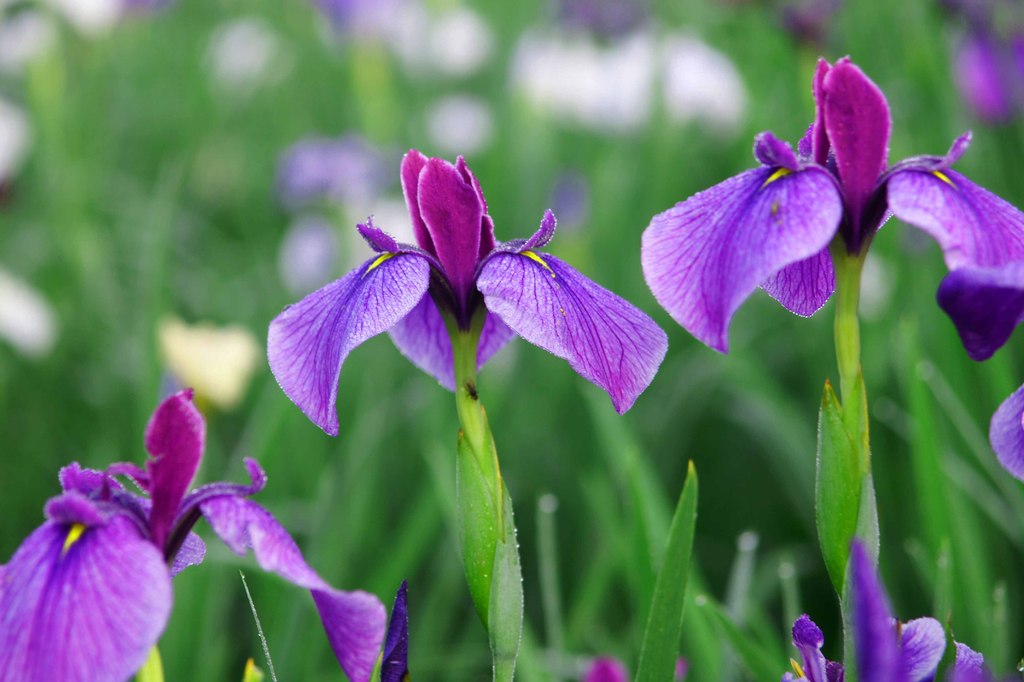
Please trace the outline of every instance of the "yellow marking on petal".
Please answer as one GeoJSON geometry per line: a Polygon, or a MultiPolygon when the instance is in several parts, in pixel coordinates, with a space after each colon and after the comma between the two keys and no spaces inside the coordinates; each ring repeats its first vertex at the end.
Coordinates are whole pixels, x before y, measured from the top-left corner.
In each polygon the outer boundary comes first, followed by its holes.
{"type": "Polygon", "coordinates": [[[79,523],[75,523],[70,527],[61,552],[62,556],[66,554],[69,550],[80,538],[86,529],[85,525],[79,523]]]}
{"type": "Polygon", "coordinates": [[[932,171],[932,174],[939,179],[956,189],[956,186],[947,175],[940,171],[932,171]]]}
{"type": "Polygon", "coordinates": [[[780,167],[774,172],[768,178],[762,185],[762,188],[779,179],[791,173],[791,170],[783,167],[780,167]]]}
{"type": "Polygon", "coordinates": [[[797,678],[805,678],[805,674],[800,664],[795,659],[791,658],[790,660],[791,666],[797,678]]]}
{"type": "Polygon", "coordinates": [[[550,267],[541,257],[531,250],[523,250],[521,254],[533,260],[539,264],[551,274],[552,278],[556,276],[554,272],[550,267]]]}
{"type": "Polygon", "coordinates": [[[363,277],[368,274],[373,270],[378,267],[383,263],[398,254],[390,252],[386,252],[377,257],[371,264],[364,273],[363,277]]]}

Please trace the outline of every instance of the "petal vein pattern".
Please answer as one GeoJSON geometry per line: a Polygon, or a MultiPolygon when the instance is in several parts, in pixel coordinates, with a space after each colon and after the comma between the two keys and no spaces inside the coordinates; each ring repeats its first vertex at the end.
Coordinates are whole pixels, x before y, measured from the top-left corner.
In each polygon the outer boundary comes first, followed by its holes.
{"type": "Polygon", "coordinates": [[[667,350],[667,337],[651,318],[631,304],[593,282],[560,260],[548,254],[536,254],[536,259],[517,253],[495,251],[482,266],[477,283],[488,310],[498,316],[515,332],[531,343],[567,360],[575,371],[609,393],[615,408],[620,414],[625,412],[652,380],[667,350]]]}
{"type": "MultiPolygon", "coordinates": [[[[828,245],[838,228],[842,213],[841,197],[830,174],[816,166],[782,176],[766,184],[775,169],[766,166],[742,173],[692,197],[653,218],[643,237],[642,262],[646,281],[656,298],[672,317],[701,341],[723,353],[728,351],[728,328],[732,315],[750,294],[786,266],[815,256],[828,245]]],[[[782,302],[803,312],[815,304],[822,294],[807,297],[811,304],[782,302]]],[[[796,299],[792,294],[786,297],[780,286],[768,287],[774,296],[796,299]]]]}
{"type": "Polygon", "coordinates": [[[377,256],[340,279],[314,292],[297,303],[284,309],[271,323],[268,338],[268,357],[272,372],[283,390],[308,417],[330,435],[338,435],[338,421],[336,407],[338,380],[343,362],[351,350],[364,341],[391,328],[410,312],[423,297],[429,283],[429,263],[425,257],[412,253],[400,253],[370,268],[377,260],[377,256]]]}

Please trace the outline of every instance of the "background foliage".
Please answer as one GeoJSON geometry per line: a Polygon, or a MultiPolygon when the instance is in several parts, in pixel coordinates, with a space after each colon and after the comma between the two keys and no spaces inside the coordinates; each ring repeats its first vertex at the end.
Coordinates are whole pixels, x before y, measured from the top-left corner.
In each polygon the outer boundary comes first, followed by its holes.
{"type": "MultiPolygon", "coordinates": [[[[830,306],[810,320],[794,317],[760,294],[738,313],[727,358],[702,347],[657,307],[639,271],[639,239],[652,214],[751,165],[751,135],[765,128],[795,142],[813,118],[809,80],[817,53],[781,29],[780,5],[756,3],[652,1],[647,29],[658,35],[685,28],[731,57],[747,88],[747,109],[735,134],[715,134],[656,112],[633,132],[603,133],[548,118],[508,84],[514,44],[523,29],[553,22],[554,9],[540,0],[472,4],[494,33],[494,53],[480,72],[458,79],[412,74],[382,45],[326,36],[322,18],[303,0],[183,0],[156,15],[131,17],[100,36],[81,37],[58,18],[59,40],[21,75],[0,79],[0,94],[26,107],[34,131],[31,152],[0,203],[0,265],[39,289],[53,305],[59,325],[58,344],[48,356],[31,360],[0,343],[0,557],[7,558],[41,518],[42,502],[57,491],[56,470],[73,459],[97,468],[118,460],[142,461],[142,430],[166,383],[155,330],[164,315],[245,326],[262,340],[270,318],[296,297],[281,285],[278,250],[292,215],[275,196],[275,170],[282,151],[304,136],[358,133],[389,154],[389,196],[398,198],[398,158],[409,147],[448,156],[428,139],[425,113],[437,96],[457,90],[483,98],[493,114],[493,140],[467,159],[485,189],[499,240],[525,236],[536,227],[559,172],[580,172],[590,187],[590,215],[580,228],[559,233],[550,249],[650,313],[670,333],[670,351],[656,380],[627,415],[617,418],[606,397],[551,356],[518,340],[482,372],[480,383],[517,511],[526,588],[527,636],[520,663],[521,680],[575,679],[586,656],[613,654],[636,666],[655,571],[689,458],[702,476],[694,564],[681,649],[696,680],[743,679],[787,669],[789,623],[804,610],[826,629],[830,658],[836,658],[841,624],[815,539],[812,504],[816,414],[825,377],[834,377],[830,306]],[[239,93],[212,81],[208,43],[221,23],[243,15],[259,17],[278,34],[281,76],[239,93]],[[542,595],[561,602],[560,617],[544,617],[542,595]],[[552,571],[559,594],[541,591],[543,570],[552,571]]],[[[404,360],[384,336],[355,351],[340,380],[341,437],[332,440],[310,424],[279,390],[262,360],[239,408],[208,411],[209,439],[202,480],[243,479],[242,456],[257,457],[271,481],[261,500],[295,533],[311,564],[335,586],[373,590],[388,602],[403,577],[410,582],[411,666],[416,679],[481,679],[490,665],[486,639],[466,593],[453,522],[455,417],[451,396],[404,360]]],[[[1005,672],[1020,658],[1024,489],[998,467],[986,441],[989,415],[1024,377],[1018,338],[983,365],[971,363],[933,297],[945,269],[934,244],[892,220],[871,247],[877,267],[864,276],[877,302],[863,326],[865,375],[872,404],[872,442],[882,535],[882,570],[899,616],[913,618],[951,603],[953,630],[1005,672]]],[[[887,92],[894,118],[891,159],[944,151],[954,136],[973,126],[976,142],[958,167],[980,184],[1024,206],[1021,126],[986,126],[973,119],[951,84],[950,52],[963,28],[928,0],[847,4],[834,16],[821,51],[831,60],[848,53],[887,92]]],[[[342,680],[309,598],[211,543],[207,563],[175,579],[176,607],[161,646],[169,679],[239,680],[245,659],[260,650],[237,570],[246,571],[281,679],[342,680]]],[[[335,275],[369,254],[348,237],[354,222],[337,206],[322,207],[345,249],[335,275]]]]}

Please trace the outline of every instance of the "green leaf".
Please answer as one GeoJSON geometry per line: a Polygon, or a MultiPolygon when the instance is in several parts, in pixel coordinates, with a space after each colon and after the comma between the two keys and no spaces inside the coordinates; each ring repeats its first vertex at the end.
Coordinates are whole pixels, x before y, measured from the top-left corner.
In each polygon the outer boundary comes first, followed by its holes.
{"type": "Polygon", "coordinates": [[[861,492],[860,470],[857,443],[850,435],[844,423],[842,409],[830,383],[826,381],[819,417],[815,512],[820,546],[826,567],[837,593],[842,594],[851,541],[857,531],[861,492]]]}
{"type": "Polygon", "coordinates": [[[164,682],[164,674],[161,657],[157,646],[153,646],[146,661],[136,675],[136,682],[164,682]]]}
{"type": "Polygon", "coordinates": [[[243,675],[243,679],[242,682],[263,682],[265,675],[261,669],[256,666],[253,659],[249,658],[246,663],[243,675]]]}
{"type": "Polygon", "coordinates": [[[494,668],[494,681],[499,682],[512,682],[516,661],[522,639],[524,602],[521,569],[511,499],[503,485],[504,511],[503,515],[504,529],[503,539],[499,539],[496,545],[491,586],[488,629],[494,668]]]}
{"type": "MultiPolygon", "coordinates": [[[[472,599],[482,623],[487,627],[489,623],[488,613],[491,601],[490,597],[492,577],[495,564],[495,553],[499,540],[499,522],[495,500],[487,475],[480,466],[480,460],[467,439],[460,434],[458,445],[457,470],[457,499],[460,543],[465,572],[472,599]]],[[[491,441],[488,433],[487,442],[491,441]]]]}
{"type": "Polygon", "coordinates": [[[663,563],[658,575],[647,621],[636,678],[636,682],[662,682],[672,679],[678,653],[683,617],[687,581],[689,572],[697,507],[698,481],[692,460],[688,467],[687,477],[671,525],[663,563]]]}

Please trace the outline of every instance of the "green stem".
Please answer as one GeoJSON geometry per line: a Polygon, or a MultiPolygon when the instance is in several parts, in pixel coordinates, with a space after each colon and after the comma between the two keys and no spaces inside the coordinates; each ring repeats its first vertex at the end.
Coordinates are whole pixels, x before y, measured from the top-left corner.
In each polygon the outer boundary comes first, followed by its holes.
{"type": "MultiPolygon", "coordinates": [[[[836,313],[834,330],[836,353],[839,371],[841,401],[845,406],[855,394],[854,387],[857,383],[860,370],[860,339],[858,310],[860,294],[860,284],[864,258],[862,254],[848,254],[841,243],[832,249],[832,253],[836,283],[836,313]]],[[[855,406],[851,405],[849,409],[843,410],[848,414],[855,414],[855,406]]]]}

